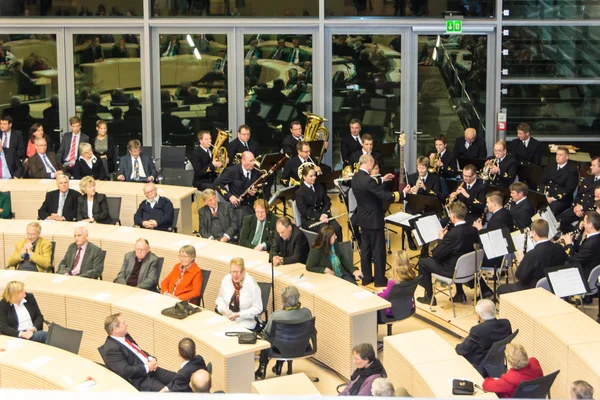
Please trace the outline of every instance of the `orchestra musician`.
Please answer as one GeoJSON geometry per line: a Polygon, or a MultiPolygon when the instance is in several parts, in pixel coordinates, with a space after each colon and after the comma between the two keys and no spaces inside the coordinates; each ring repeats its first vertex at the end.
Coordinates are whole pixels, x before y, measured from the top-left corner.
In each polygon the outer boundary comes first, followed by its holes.
{"type": "Polygon", "coordinates": [[[331,201],[327,194],[323,185],[319,184],[315,184],[317,173],[316,168],[312,166],[308,166],[302,170],[302,175],[303,182],[295,193],[296,206],[300,214],[302,222],[302,228],[308,230],[318,233],[323,226],[322,224],[329,224],[334,230],[335,234],[340,241],[342,241],[342,228],[336,220],[330,220],[331,216],[331,201]],[[310,225],[319,222],[323,223],[311,228],[310,225]]]}
{"type": "Polygon", "coordinates": [[[342,138],[341,150],[341,154],[343,163],[343,167],[350,165],[350,159],[351,155],[363,148],[363,144],[362,139],[360,134],[361,130],[361,120],[357,118],[351,119],[349,124],[350,130],[350,135],[347,135],[342,138]]]}
{"type": "Polygon", "coordinates": [[[472,225],[472,223],[483,215],[485,211],[485,198],[487,190],[487,186],[481,181],[477,179],[476,168],[474,165],[470,164],[463,168],[462,173],[464,184],[460,185],[455,192],[451,193],[447,201],[451,203],[457,200],[465,204],[467,208],[467,213],[465,220],[468,225],[472,225]]]}
{"type": "Polygon", "coordinates": [[[434,141],[435,147],[435,152],[430,153],[429,157],[430,161],[430,166],[438,171],[437,174],[442,178],[451,178],[456,176],[458,167],[456,154],[447,149],[447,141],[446,136],[442,135],[436,136],[434,141]]]}
{"type": "Polygon", "coordinates": [[[250,151],[242,152],[241,163],[238,165],[232,165],[223,171],[219,177],[214,181],[214,185],[221,195],[233,205],[238,215],[238,221],[243,221],[243,217],[253,214],[253,205],[255,200],[260,192],[260,188],[252,187],[252,183],[256,181],[261,174],[255,167],[255,160],[254,156],[250,151]],[[245,198],[240,199],[240,196],[247,190],[249,190],[245,198]]]}
{"type": "Polygon", "coordinates": [[[597,188],[600,188],[600,156],[595,156],[591,162],[591,175],[586,175],[579,186],[576,197],[574,200],[572,207],[562,212],[557,218],[560,222],[560,230],[563,232],[568,232],[576,229],[571,225],[575,222],[583,218],[585,212],[595,210],[594,204],[595,198],[594,194],[597,188]]]}
{"type": "Polygon", "coordinates": [[[488,182],[492,185],[504,188],[508,188],[514,181],[517,175],[518,163],[513,157],[507,154],[506,142],[502,141],[497,141],[494,146],[494,156],[489,158],[488,157],[488,162],[496,160],[497,164],[491,167],[490,172],[489,173],[495,177],[488,182]]]}
{"type": "Polygon", "coordinates": [[[251,138],[251,130],[248,125],[242,124],[238,129],[237,138],[231,141],[227,147],[228,154],[230,158],[235,156],[237,154],[242,153],[245,151],[250,151],[256,158],[258,155],[258,146],[256,142],[251,138]]]}
{"type": "Polygon", "coordinates": [[[539,192],[545,193],[550,208],[554,215],[557,216],[570,207],[573,201],[573,194],[578,184],[579,175],[576,167],[569,164],[569,149],[563,146],[559,146],[556,151],[556,163],[549,164],[545,169],[539,183],[539,192]]]}
{"type": "Polygon", "coordinates": [[[541,143],[530,135],[530,126],[526,123],[519,123],[516,128],[518,138],[513,140],[511,144],[511,154],[517,161],[520,165],[541,165],[541,143]]]}
{"type": "Polygon", "coordinates": [[[421,155],[417,160],[417,172],[408,175],[408,183],[411,187],[410,192],[408,193],[431,196],[435,196],[441,199],[442,195],[440,180],[437,174],[429,172],[430,162],[430,158],[421,155]]]}
{"type": "MultiPolygon", "coordinates": [[[[310,146],[307,142],[299,141],[296,145],[297,156],[293,157],[286,162],[283,168],[281,178],[281,183],[287,186],[291,186],[293,182],[292,180],[299,183],[301,178],[298,175],[298,168],[303,164],[308,162],[312,162],[310,146]]],[[[321,169],[317,164],[316,169],[318,175],[322,173],[321,169]]]]}
{"type": "Polygon", "coordinates": [[[532,217],[535,213],[535,212],[528,198],[528,186],[523,182],[515,182],[510,185],[510,196],[511,198],[508,204],[508,208],[512,216],[515,227],[522,231],[531,225],[532,217]]]}
{"type": "MultiPolygon", "coordinates": [[[[593,268],[600,264],[600,251],[597,250],[600,248],[600,215],[595,211],[587,211],[579,228],[583,230],[583,235],[581,243],[574,242],[572,232],[562,237],[565,243],[565,252],[568,257],[567,263],[571,265],[581,265],[584,279],[587,280],[593,268]]],[[[555,263],[551,265],[561,265],[555,263]]]]}
{"type": "Polygon", "coordinates": [[[193,186],[202,191],[209,188],[211,189],[215,188],[213,183],[217,176],[216,169],[222,167],[222,163],[217,160],[213,160],[213,157],[211,149],[212,139],[209,131],[205,130],[201,130],[198,134],[199,147],[194,150],[190,159],[192,165],[194,170],[194,177],[193,186]]]}
{"type": "Polygon", "coordinates": [[[282,145],[282,149],[283,153],[288,155],[291,159],[293,157],[294,153],[297,148],[297,143],[303,140],[302,131],[302,124],[297,120],[295,120],[290,123],[290,135],[286,135],[283,140],[282,145]]]}
{"type": "Polygon", "coordinates": [[[361,229],[361,269],[363,274],[362,285],[368,285],[374,281],[376,287],[386,287],[387,281],[385,274],[385,247],[384,224],[384,202],[400,201],[411,188],[407,185],[403,193],[386,191],[382,184],[393,179],[393,174],[388,174],[383,177],[372,177],[370,173],[374,167],[375,161],[371,155],[362,155],[359,160],[359,169],[352,178],[352,187],[358,206],[355,213],[356,221],[361,229]],[[374,275],[371,266],[373,261],[375,265],[374,275]]]}
{"type": "Polygon", "coordinates": [[[366,133],[361,136],[362,143],[362,147],[358,150],[351,154],[350,159],[350,165],[354,166],[359,161],[360,157],[364,154],[368,154],[372,155],[376,163],[381,166],[383,165],[380,153],[376,151],[373,151],[373,138],[370,134],[366,133]]]}
{"type": "Polygon", "coordinates": [[[454,148],[454,153],[457,158],[472,158],[487,159],[487,152],[485,140],[477,136],[477,131],[473,128],[467,128],[464,132],[464,138],[457,137],[454,148]]]}

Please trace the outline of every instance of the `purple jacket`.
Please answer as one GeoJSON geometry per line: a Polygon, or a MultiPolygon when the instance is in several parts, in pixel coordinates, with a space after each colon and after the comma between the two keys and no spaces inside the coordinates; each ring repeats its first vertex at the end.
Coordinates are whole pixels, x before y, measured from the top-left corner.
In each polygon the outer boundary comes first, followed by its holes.
{"type": "MultiPolygon", "coordinates": [[[[393,279],[388,280],[388,281],[386,289],[385,289],[380,293],[378,293],[378,296],[386,300],[388,296],[391,290],[391,289],[396,283],[393,279]]],[[[386,311],[386,315],[389,317],[393,317],[393,314],[391,308],[388,308],[384,311],[386,311]]],[[[414,309],[414,300],[411,308],[412,309],[414,309]]]]}
{"type": "MultiPolygon", "coordinates": [[[[374,380],[381,377],[381,374],[373,374],[365,379],[357,395],[358,396],[371,396],[371,388],[374,380]]],[[[354,383],[352,380],[340,394],[339,392],[339,396],[350,396],[349,391],[354,383]]],[[[355,381],[360,378],[358,376],[355,381]]]]}

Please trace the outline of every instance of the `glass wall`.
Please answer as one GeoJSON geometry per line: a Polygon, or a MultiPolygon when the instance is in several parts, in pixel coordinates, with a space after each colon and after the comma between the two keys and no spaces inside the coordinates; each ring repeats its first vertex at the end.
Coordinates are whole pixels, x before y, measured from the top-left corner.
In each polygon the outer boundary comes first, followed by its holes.
{"type": "Polygon", "coordinates": [[[300,2],[282,3],[276,0],[222,0],[218,1],[204,0],[152,0],[152,17],[186,16],[196,16],[261,17],[318,17],[319,4],[319,0],[304,0],[300,2]]]}
{"type": "Polygon", "coordinates": [[[143,13],[143,0],[72,0],[68,1],[38,0],[2,0],[0,3],[0,17],[10,16],[29,17],[37,16],[60,17],[140,17],[143,13]]]}
{"type": "Polygon", "coordinates": [[[442,18],[444,14],[449,11],[455,15],[459,14],[465,17],[481,18],[484,17],[493,17],[495,12],[495,0],[393,0],[389,1],[377,0],[325,0],[326,12],[326,18],[339,17],[372,16],[397,17],[423,17],[442,18]]]}
{"type": "Polygon", "coordinates": [[[504,0],[503,4],[504,12],[503,10],[504,19],[588,19],[600,17],[600,4],[595,0],[580,0],[576,1],[568,0],[504,0]]]}
{"type": "Polygon", "coordinates": [[[244,34],[243,54],[239,55],[244,64],[245,110],[245,121],[251,128],[253,139],[258,142],[260,154],[279,152],[284,135],[289,134],[289,123],[297,119],[305,126],[306,118],[302,112],[312,112],[313,73],[312,64],[312,35],[281,34],[244,34]]]}
{"type": "Polygon", "coordinates": [[[228,129],[228,81],[227,66],[228,62],[227,45],[227,36],[223,34],[193,33],[185,35],[166,34],[160,35],[160,68],[162,141],[163,145],[186,146],[191,152],[196,140],[196,133],[204,129],[215,133],[217,129],[228,129]]]}

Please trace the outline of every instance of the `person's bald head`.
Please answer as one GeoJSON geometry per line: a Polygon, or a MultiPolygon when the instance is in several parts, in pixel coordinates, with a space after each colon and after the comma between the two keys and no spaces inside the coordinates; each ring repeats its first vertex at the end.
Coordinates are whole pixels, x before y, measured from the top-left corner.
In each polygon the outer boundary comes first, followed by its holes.
{"type": "Polygon", "coordinates": [[[246,151],[242,153],[242,155],[241,162],[244,169],[246,170],[250,170],[254,167],[255,159],[253,153],[249,151],[246,151]]]}
{"type": "Polygon", "coordinates": [[[212,384],[211,380],[211,376],[205,369],[200,369],[193,373],[190,380],[190,387],[194,393],[210,393],[211,385],[212,384]]]}
{"type": "Polygon", "coordinates": [[[79,226],[75,228],[74,233],[74,239],[77,246],[80,247],[86,244],[88,240],[88,232],[87,228],[79,226]]]}
{"type": "Polygon", "coordinates": [[[475,140],[476,134],[476,130],[473,128],[467,128],[464,132],[464,137],[467,142],[471,143],[475,140]]]}

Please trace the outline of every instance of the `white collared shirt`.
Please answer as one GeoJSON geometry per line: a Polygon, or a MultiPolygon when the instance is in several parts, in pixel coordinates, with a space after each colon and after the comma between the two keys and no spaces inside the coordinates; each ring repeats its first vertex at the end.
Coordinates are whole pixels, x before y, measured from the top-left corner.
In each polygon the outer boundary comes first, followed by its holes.
{"type": "Polygon", "coordinates": [[[87,210],[88,218],[93,218],[93,203],[94,201],[92,197],[91,201],[88,197],[87,202],[87,210]]]}
{"type": "Polygon", "coordinates": [[[562,169],[563,167],[567,165],[567,163],[565,163],[561,165],[558,165],[558,169],[562,169]]]}
{"type": "Polygon", "coordinates": [[[523,197],[523,198],[515,202],[515,205],[520,203],[524,201],[525,200],[527,200],[527,197],[523,197]]]}
{"type": "Polygon", "coordinates": [[[72,147],[73,139],[75,139],[75,157],[73,163],[77,158],[78,152],[81,135],[81,131],[77,134],[73,133],[71,139],[71,140],[68,145],[68,151],[65,153],[64,158],[65,159],[61,161],[70,161],[69,159],[70,151],[72,147]]]}
{"type": "Polygon", "coordinates": [[[158,195],[157,195],[152,202],[148,200],[146,200],[151,207],[153,209],[159,200],[160,196],[158,195]]]}
{"type": "Polygon", "coordinates": [[[93,164],[97,162],[97,159],[94,155],[89,161],[84,158],[86,157],[80,156],[79,159],[84,161],[88,166],[91,170],[93,168],[93,164]]]}
{"type": "Polygon", "coordinates": [[[528,147],[528,142],[529,144],[530,139],[527,139],[523,141],[522,142],[525,147],[528,147]]]}
{"type": "Polygon", "coordinates": [[[600,232],[593,232],[595,233],[588,234],[586,237],[586,239],[596,235],[599,234],[600,234],[600,232]]]}
{"type": "MultiPolygon", "coordinates": [[[[144,178],[147,176],[145,172],[141,158],[142,157],[138,157],[138,161],[139,175],[140,178],[144,178]]],[[[132,156],[130,156],[131,160],[132,169],[132,173],[130,177],[131,179],[135,179],[136,178],[135,167],[135,158],[132,156]]]]}
{"type": "Polygon", "coordinates": [[[459,221],[454,224],[455,227],[466,223],[465,221],[459,221]]]}
{"type": "Polygon", "coordinates": [[[129,345],[125,339],[125,337],[121,337],[111,336],[111,338],[113,338],[126,347],[136,355],[144,364],[147,373],[149,372],[148,363],[149,360],[145,357],[137,350],[130,345],[129,345]]]}
{"type": "Polygon", "coordinates": [[[443,150],[443,151],[439,153],[440,160],[442,158],[446,151],[446,149],[443,150]]]}
{"type": "Polygon", "coordinates": [[[3,147],[11,148],[10,147],[10,142],[11,130],[8,131],[3,133],[0,137],[0,139],[4,139],[2,143],[3,143],[3,147]]]}
{"type": "Polygon", "coordinates": [[[550,239],[548,238],[546,239],[544,239],[536,242],[536,245],[538,245],[542,243],[550,241],[550,239]]]}
{"type": "Polygon", "coordinates": [[[242,171],[245,178],[247,179],[251,179],[251,171],[246,170],[243,166],[242,168],[242,171]]]}
{"type": "Polygon", "coordinates": [[[28,301],[24,298],[19,305],[13,304],[17,315],[18,323],[18,331],[21,332],[34,327],[32,319],[30,314],[26,308],[24,304],[28,301]]]}

